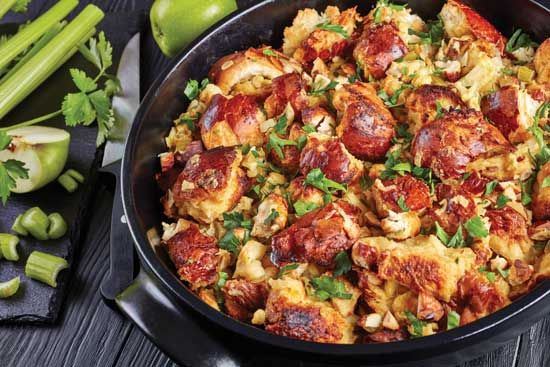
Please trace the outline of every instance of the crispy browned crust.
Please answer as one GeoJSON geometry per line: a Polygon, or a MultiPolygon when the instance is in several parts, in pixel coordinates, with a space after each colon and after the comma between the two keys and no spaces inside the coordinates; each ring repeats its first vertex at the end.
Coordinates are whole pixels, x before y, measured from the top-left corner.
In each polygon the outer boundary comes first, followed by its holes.
{"type": "Polygon", "coordinates": [[[307,96],[301,76],[297,73],[291,73],[280,76],[274,79],[272,85],[272,93],[265,101],[264,105],[268,118],[281,115],[289,102],[297,115],[308,106],[307,96]]]}
{"type": "Polygon", "coordinates": [[[352,155],[360,159],[371,161],[379,161],[383,159],[386,153],[391,146],[391,142],[395,134],[394,127],[395,121],[393,117],[382,101],[377,95],[375,89],[370,85],[365,83],[357,82],[356,83],[347,85],[337,91],[334,96],[333,101],[334,106],[342,115],[341,121],[337,131],[343,143],[352,155]]]}
{"type": "MultiPolygon", "coordinates": [[[[294,173],[298,171],[300,164],[301,151],[294,145],[291,145],[282,147],[283,156],[282,160],[273,149],[269,153],[269,160],[273,162],[277,166],[282,168],[285,172],[294,173]]],[[[295,123],[291,125],[291,126],[287,137],[282,137],[288,140],[296,141],[301,136],[305,134],[302,127],[299,123],[295,123]]]]}
{"type": "Polygon", "coordinates": [[[318,168],[330,179],[340,183],[350,183],[357,179],[362,174],[362,166],[361,162],[355,159],[347,150],[340,140],[336,138],[329,138],[325,140],[321,140],[312,134],[308,137],[308,142],[302,151],[300,161],[300,171],[304,176],[313,169],[318,168]]]}
{"type": "Polygon", "coordinates": [[[460,187],[453,186],[445,184],[438,184],[436,187],[437,202],[427,215],[433,222],[437,221],[444,230],[448,233],[454,234],[457,230],[460,224],[463,223],[476,214],[476,207],[473,195],[469,192],[460,187]],[[442,204],[440,203],[444,200],[446,201],[442,204]],[[441,210],[443,206],[445,209],[441,210]]]}
{"type": "Polygon", "coordinates": [[[392,23],[383,23],[375,25],[367,23],[363,34],[360,38],[353,52],[354,59],[363,67],[365,79],[370,75],[379,80],[384,77],[387,69],[393,61],[403,56],[408,52],[408,48],[400,37],[398,28],[392,23]]]}
{"type": "Polygon", "coordinates": [[[379,331],[366,335],[365,340],[366,343],[385,343],[390,342],[401,341],[407,339],[409,335],[406,331],[402,330],[388,330],[384,329],[384,330],[379,331]]]}
{"type": "Polygon", "coordinates": [[[550,83],[550,38],[547,38],[538,48],[535,54],[534,60],[534,64],[537,74],[537,81],[542,84],[546,84],[550,83]]]}
{"type": "Polygon", "coordinates": [[[533,217],[539,221],[546,220],[550,220],[550,187],[541,188],[544,178],[550,176],[550,163],[547,163],[542,166],[537,175],[537,177],[533,187],[533,193],[532,197],[533,199],[532,205],[533,217]]]}
{"type": "Polygon", "coordinates": [[[224,145],[224,139],[220,139],[216,133],[210,134],[220,123],[227,123],[231,131],[226,132],[235,134],[238,144],[249,144],[254,146],[258,146],[264,144],[265,138],[260,129],[261,120],[263,115],[254,97],[238,94],[232,98],[227,98],[219,94],[213,97],[209,106],[202,116],[199,122],[202,139],[207,149],[211,149],[220,146],[224,145]]]}
{"type": "Polygon", "coordinates": [[[193,289],[206,286],[215,283],[217,276],[217,267],[220,260],[217,254],[219,250],[217,244],[216,238],[209,236],[203,235],[196,224],[191,223],[187,229],[176,234],[165,243],[169,255],[176,268],[181,279],[190,283],[193,289]]]}
{"type": "Polygon", "coordinates": [[[446,111],[450,107],[460,109],[466,107],[460,97],[452,90],[448,87],[444,86],[432,85],[427,84],[419,87],[412,91],[407,98],[405,106],[407,108],[409,120],[409,124],[413,124],[415,131],[435,119],[437,115],[437,106],[438,102],[446,111]]]}
{"type": "Polygon", "coordinates": [[[496,311],[510,303],[510,300],[496,287],[495,283],[490,283],[485,276],[476,270],[472,270],[462,277],[458,283],[457,301],[458,305],[462,310],[460,324],[463,325],[469,323],[496,311]]]}
{"type": "Polygon", "coordinates": [[[339,252],[350,249],[358,234],[360,209],[346,202],[341,200],[330,204],[323,208],[310,212],[299,219],[291,226],[273,237],[271,242],[272,250],[271,260],[274,264],[281,266],[290,263],[312,262],[319,265],[329,267],[334,266],[334,258],[339,252]],[[348,228],[344,225],[346,219],[352,222],[353,228],[348,228]]]}
{"type": "Polygon", "coordinates": [[[514,147],[502,134],[497,128],[485,121],[481,113],[472,109],[450,111],[441,118],[426,125],[419,130],[412,143],[412,151],[414,163],[421,166],[431,168],[439,178],[459,178],[465,173],[467,164],[478,158],[485,158],[504,153],[514,151],[514,147]]]}
{"type": "Polygon", "coordinates": [[[254,283],[248,280],[242,279],[233,279],[227,281],[222,289],[222,292],[224,296],[224,305],[228,315],[241,321],[250,321],[255,311],[265,308],[266,303],[269,291],[266,283],[264,282],[254,283]]]}
{"type": "Polygon", "coordinates": [[[485,215],[489,220],[491,224],[490,229],[490,233],[502,238],[508,238],[515,241],[528,241],[528,236],[527,223],[524,217],[515,210],[507,206],[503,207],[505,208],[487,210],[485,215]]]}
{"type": "Polygon", "coordinates": [[[472,8],[458,0],[448,0],[448,4],[456,7],[463,12],[470,27],[471,32],[476,38],[484,40],[494,44],[502,55],[504,48],[507,41],[505,37],[488,21],[472,8]]]}
{"type": "Polygon", "coordinates": [[[325,317],[321,313],[321,307],[313,304],[296,304],[292,302],[285,297],[278,297],[271,292],[268,300],[266,310],[266,330],[275,334],[302,340],[326,343],[337,343],[342,339],[343,335],[337,320],[325,317]]]}
{"type": "Polygon", "coordinates": [[[420,292],[418,296],[418,300],[417,317],[422,320],[439,321],[444,315],[444,310],[442,304],[434,297],[430,294],[424,292],[420,292]]]}
{"type": "Polygon", "coordinates": [[[419,211],[432,206],[430,195],[430,190],[424,182],[410,175],[398,176],[394,179],[382,181],[382,185],[386,188],[383,190],[376,185],[372,185],[372,192],[380,216],[387,216],[387,210],[391,210],[395,212],[402,212],[403,210],[399,207],[398,202],[399,198],[403,196],[407,208],[414,211],[419,211]]]}

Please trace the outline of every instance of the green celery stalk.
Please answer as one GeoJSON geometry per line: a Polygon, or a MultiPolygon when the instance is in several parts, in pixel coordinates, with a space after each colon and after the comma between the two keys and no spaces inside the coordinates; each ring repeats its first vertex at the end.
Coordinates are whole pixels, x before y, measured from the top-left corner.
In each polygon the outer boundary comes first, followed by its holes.
{"type": "Polygon", "coordinates": [[[78,0],[61,0],[41,16],[26,26],[0,47],[0,69],[8,66],[13,59],[35,42],[45,33],[57,23],[66,17],[78,4],[78,0]]]}
{"type": "Polygon", "coordinates": [[[44,47],[58,34],[60,33],[63,28],[67,23],[65,20],[56,24],[41,37],[32,47],[25,55],[25,56],[18,61],[0,80],[0,85],[18,70],[29,60],[44,47]]]}
{"type": "Polygon", "coordinates": [[[0,19],[11,9],[16,2],[18,0],[4,0],[0,1],[0,19]]]}
{"type": "Polygon", "coordinates": [[[104,18],[104,13],[97,7],[93,5],[89,5],[72,21],[49,43],[37,53],[8,79],[0,85],[0,120],[4,117],[16,106],[21,102],[59,68],[60,68],[67,59],[67,55],[77,47],[89,33],[104,18]]]}

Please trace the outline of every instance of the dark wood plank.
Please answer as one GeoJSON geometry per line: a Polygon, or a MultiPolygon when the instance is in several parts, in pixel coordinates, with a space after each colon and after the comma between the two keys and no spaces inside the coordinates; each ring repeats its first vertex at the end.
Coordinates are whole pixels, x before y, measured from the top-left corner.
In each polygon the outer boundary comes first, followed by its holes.
{"type": "Polygon", "coordinates": [[[518,359],[517,367],[530,366],[538,366],[545,367],[550,366],[550,351],[549,347],[550,343],[550,317],[547,317],[534,325],[530,330],[523,334],[521,340],[518,351],[518,359]]]}

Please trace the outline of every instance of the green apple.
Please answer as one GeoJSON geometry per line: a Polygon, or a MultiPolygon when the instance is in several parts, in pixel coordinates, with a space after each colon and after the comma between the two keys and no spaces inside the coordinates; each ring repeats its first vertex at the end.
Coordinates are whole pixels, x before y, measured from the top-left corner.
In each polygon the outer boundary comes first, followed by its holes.
{"type": "Polygon", "coordinates": [[[215,23],[224,17],[237,9],[236,0],[156,0],[152,6],[150,13],[150,17],[153,34],[156,41],[163,53],[169,57],[174,57],[198,36],[215,23]]]}
{"type": "Polygon", "coordinates": [[[70,138],[70,134],[65,130],[54,128],[38,126],[30,126],[15,129],[7,132],[12,138],[12,148],[0,151],[0,161],[5,161],[10,159],[14,159],[23,162],[28,170],[29,179],[16,179],[16,187],[11,191],[15,193],[25,193],[37,190],[56,179],[62,171],[66,163],[69,154],[70,138]]]}

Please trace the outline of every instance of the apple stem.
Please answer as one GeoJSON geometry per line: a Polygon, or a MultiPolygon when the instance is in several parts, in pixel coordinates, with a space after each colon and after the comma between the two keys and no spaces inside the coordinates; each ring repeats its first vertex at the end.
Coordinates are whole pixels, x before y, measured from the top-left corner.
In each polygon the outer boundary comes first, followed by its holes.
{"type": "Polygon", "coordinates": [[[62,114],[62,110],[59,110],[52,113],[41,116],[24,122],[18,123],[18,124],[6,127],[0,128],[0,132],[3,132],[11,130],[18,128],[35,125],[36,124],[53,118],[58,116],[62,114]]]}

